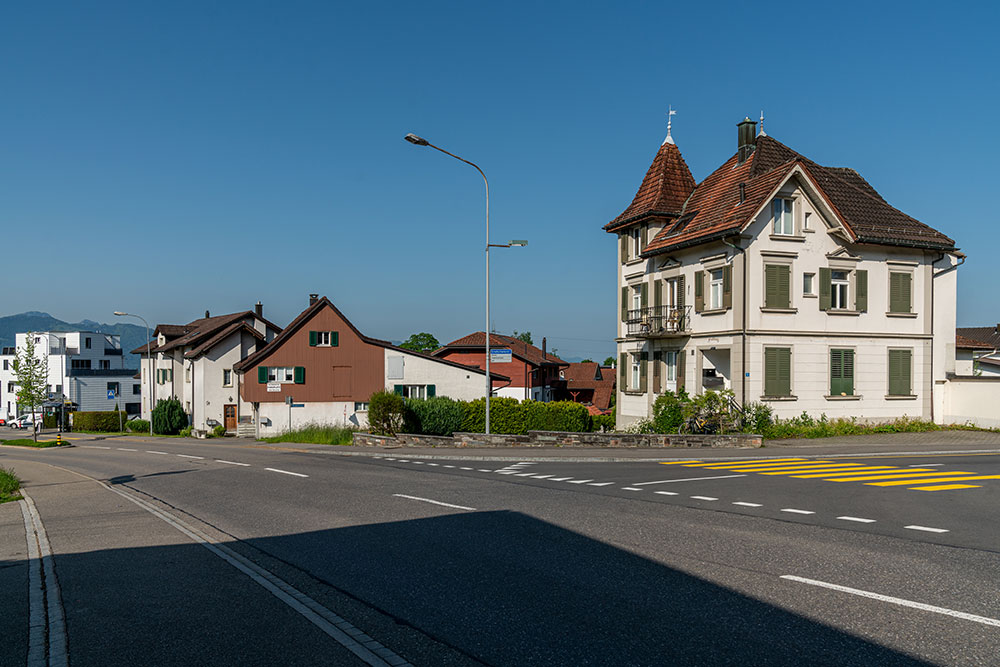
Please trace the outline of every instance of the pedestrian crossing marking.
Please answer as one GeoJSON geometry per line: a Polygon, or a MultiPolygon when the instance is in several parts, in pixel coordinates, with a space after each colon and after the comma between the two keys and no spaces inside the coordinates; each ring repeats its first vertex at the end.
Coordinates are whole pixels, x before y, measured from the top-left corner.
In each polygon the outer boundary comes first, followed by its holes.
{"type": "Polygon", "coordinates": [[[786,464],[770,466],[731,467],[728,469],[752,472],[778,471],[804,469],[818,467],[841,466],[860,466],[864,464],[856,463],[820,462],[814,463],[806,463],[786,464]]]}
{"type": "Polygon", "coordinates": [[[700,462],[697,460],[692,461],[682,461],[658,462],[659,464],[664,465],[684,465],[689,464],[693,462],[700,462]]]}
{"type": "Polygon", "coordinates": [[[836,466],[820,466],[808,468],[798,468],[790,470],[769,471],[765,471],[758,473],[764,475],[796,475],[813,471],[834,473],[839,472],[859,472],[860,466],[853,465],[849,466],[844,465],[836,466]]]}
{"type": "Polygon", "coordinates": [[[842,482],[886,480],[892,479],[909,478],[916,480],[923,478],[929,478],[935,476],[962,475],[975,475],[975,472],[959,471],[945,472],[935,471],[929,472],[912,472],[894,474],[876,475],[864,475],[839,479],[832,479],[827,481],[842,482]]]}
{"type": "MultiPolygon", "coordinates": [[[[879,474],[893,472],[898,472],[904,470],[912,471],[921,469],[908,468],[904,469],[888,466],[874,466],[872,467],[866,467],[856,468],[848,472],[824,472],[809,474],[797,474],[792,476],[799,479],[821,478],[837,476],[851,476],[863,471],[867,474],[879,474]]],[[[933,469],[925,469],[929,471],[933,469]]]]}
{"type": "MultiPolygon", "coordinates": [[[[946,477],[942,478],[909,480],[881,482],[870,482],[866,485],[881,486],[887,486],[906,485],[927,483],[948,482],[959,482],[990,479],[1000,479],[1000,475],[989,475],[985,476],[946,477]]],[[[953,474],[970,474],[975,475],[974,473],[950,473],[953,474]]]]}
{"type": "Polygon", "coordinates": [[[762,465],[774,463],[793,462],[806,462],[806,459],[772,459],[770,460],[736,461],[722,462],[710,462],[706,463],[702,462],[682,464],[688,467],[720,467],[722,468],[734,466],[742,466],[754,464],[757,465],[762,465]]]}
{"type": "Polygon", "coordinates": [[[934,486],[914,487],[909,490],[934,491],[950,490],[972,488],[981,488],[981,485],[953,484],[945,484],[947,485],[934,486]]]}

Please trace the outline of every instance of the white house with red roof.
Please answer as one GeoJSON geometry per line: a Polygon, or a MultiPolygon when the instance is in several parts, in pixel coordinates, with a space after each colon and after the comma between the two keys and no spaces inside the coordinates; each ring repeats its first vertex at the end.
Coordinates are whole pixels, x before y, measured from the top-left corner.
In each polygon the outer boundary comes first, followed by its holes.
{"type": "Polygon", "coordinates": [[[893,207],[854,169],[823,167],[756,129],[753,120],[739,122],[737,152],[697,185],[669,132],[629,207],[603,228],[619,238],[619,272],[617,416],[619,427],[649,416],[657,394],[682,388],[693,395],[708,390],[731,389],[739,403],[766,402],[780,418],[808,414],[876,420],[905,416],[934,418],[934,391],[955,368],[956,269],[964,258],[951,239],[893,207]]]}

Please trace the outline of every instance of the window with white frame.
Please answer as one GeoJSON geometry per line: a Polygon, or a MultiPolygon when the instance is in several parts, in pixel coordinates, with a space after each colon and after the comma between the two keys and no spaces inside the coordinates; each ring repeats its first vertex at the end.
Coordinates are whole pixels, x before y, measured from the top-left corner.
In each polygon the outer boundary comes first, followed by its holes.
{"type": "Polygon", "coordinates": [[[641,285],[637,285],[632,287],[631,305],[631,310],[637,310],[641,309],[642,305],[641,300],[641,285]]]}
{"type": "Polygon", "coordinates": [[[709,309],[714,310],[723,308],[723,269],[710,271],[709,309]]]}
{"type": "Polygon", "coordinates": [[[294,383],[294,367],[267,367],[268,377],[268,382],[287,383],[294,383]]]}
{"type": "Polygon", "coordinates": [[[677,356],[679,354],[675,351],[666,351],[666,381],[671,382],[676,382],[677,366],[677,356]]]}
{"type": "Polygon", "coordinates": [[[227,387],[232,386],[232,369],[223,369],[222,385],[227,387]]]}
{"type": "Polygon", "coordinates": [[[676,308],[678,304],[678,279],[669,279],[664,282],[664,301],[663,305],[670,309],[676,308]]]}
{"type": "Polygon", "coordinates": [[[330,331],[317,331],[317,346],[330,346],[330,331]]]}
{"type": "Polygon", "coordinates": [[[191,383],[192,379],[192,369],[190,365],[186,366],[185,367],[185,382],[187,383],[191,383]]]}
{"type": "Polygon", "coordinates": [[[803,273],[803,295],[815,296],[815,273],[803,273]]]}
{"type": "Polygon", "coordinates": [[[633,391],[640,391],[641,362],[641,357],[639,353],[630,353],[630,360],[629,389],[633,391]]]}
{"type": "Polygon", "coordinates": [[[367,412],[369,408],[369,402],[354,402],[354,412],[367,412]]]}
{"type": "Polygon", "coordinates": [[[811,226],[811,212],[804,212],[803,217],[803,231],[811,231],[812,227],[811,226]]]}
{"type": "Polygon", "coordinates": [[[426,385],[395,385],[394,389],[396,393],[400,395],[404,398],[422,399],[427,397],[426,385]]]}
{"type": "Polygon", "coordinates": [[[831,309],[850,309],[851,307],[849,300],[850,288],[850,271],[842,270],[831,270],[831,309]]]}
{"type": "Polygon", "coordinates": [[[629,231],[631,237],[630,250],[630,258],[638,258],[641,252],[642,227],[636,227],[629,231]]]}
{"type": "Polygon", "coordinates": [[[775,198],[772,203],[773,233],[776,235],[783,235],[790,236],[794,234],[794,219],[793,215],[794,203],[793,199],[775,198]]]}

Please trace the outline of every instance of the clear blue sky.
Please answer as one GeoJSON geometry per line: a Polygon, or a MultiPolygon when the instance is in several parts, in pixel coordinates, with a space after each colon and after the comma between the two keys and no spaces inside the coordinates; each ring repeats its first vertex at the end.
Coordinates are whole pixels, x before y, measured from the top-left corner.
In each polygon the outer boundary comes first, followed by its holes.
{"type": "Polygon", "coordinates": [[[493,253],[493,320],[496,331],[529,330],[566,356],[603,358],[614,353],[616,243],[600,227],[627,207],[664,135],[667,104],[677,109],[673,136],[698,180],[736,151],[736,121],[765,109],[767,133],[820,163],[857,168],[896,207],[954,237],[969,257],[959,274],[959,326],[1000,322],[996,253],[996,163],[1000,156],[998,12],[996,3],[665,3],[363,3],[245,2],[6,3],[0,13],[0,207],[4,275],[0,315],[41,309],[63,319],[111,320],[115,308],[138,312],[155,322],[178,322],[264,303],[266,314],[283,326],[305,306],[309,291],[328,295],[365,334],[396,340],[427,330],[443,342],[483,328],[483,189],[478,173],[443,155],[402,141],[410,130],[481,165],[490,179],[493,242],[527,237],[530,246],[493,253]]]}

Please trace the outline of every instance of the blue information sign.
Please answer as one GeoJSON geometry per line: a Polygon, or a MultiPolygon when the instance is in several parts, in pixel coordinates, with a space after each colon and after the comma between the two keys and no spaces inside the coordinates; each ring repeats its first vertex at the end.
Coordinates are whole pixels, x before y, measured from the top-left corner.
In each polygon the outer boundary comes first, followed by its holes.
{"type": "Polygon", "coordinates": [[[109,389],[107,392],[107,399],[112,400],[116,398],[116,393],[114,389],[109,389]]]}

